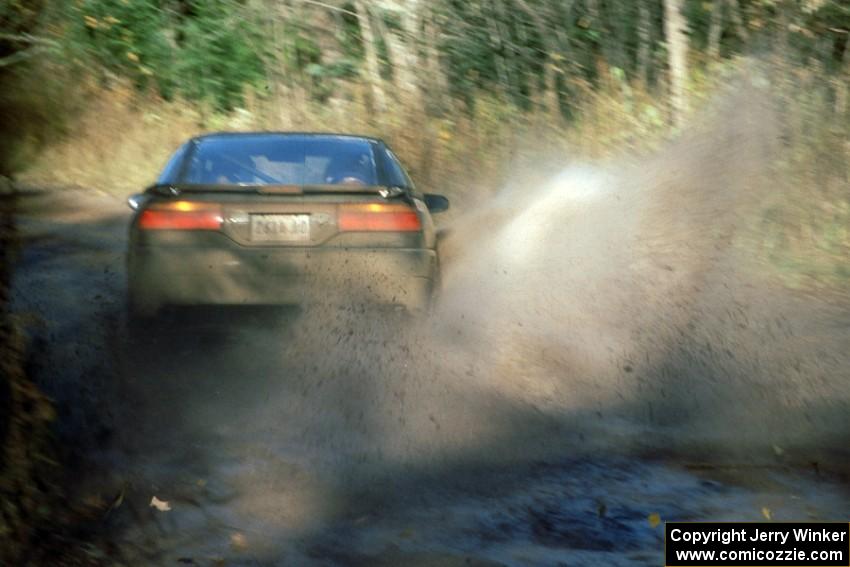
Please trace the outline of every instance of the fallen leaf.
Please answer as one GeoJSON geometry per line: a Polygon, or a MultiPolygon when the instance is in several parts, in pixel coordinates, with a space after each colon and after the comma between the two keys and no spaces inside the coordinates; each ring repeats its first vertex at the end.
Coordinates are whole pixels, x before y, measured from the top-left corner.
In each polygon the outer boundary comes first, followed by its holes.
{"type": "Polygon", "coordinates": [[[761,511],[763,516],[768,520],[772,520],[772,515],[771,510],[767,507],[762,507],[761,511]]]}
{"type": "Polygon", "coordinates": [[[652,528],[656,528],[661,522],[661,518],[659,514],[657,513],[653,513],[649,515],[647,519],[649,523],[652,528]]]}
{"type": "Polygon", "coordinates": [[[247,540],[243,534],[239,533],[235,533],[231,535],[230,542],[231,546],[235,549],[239,550],[243,550],[247,548],[247,540]]]}
{"type": "Polygon", "coordinates": [[[155,508],[159,511],[164,512],[172,510],[169,502],[158,499],[156,496],[153,496],[150,503],[150,506],[155,508]]]}

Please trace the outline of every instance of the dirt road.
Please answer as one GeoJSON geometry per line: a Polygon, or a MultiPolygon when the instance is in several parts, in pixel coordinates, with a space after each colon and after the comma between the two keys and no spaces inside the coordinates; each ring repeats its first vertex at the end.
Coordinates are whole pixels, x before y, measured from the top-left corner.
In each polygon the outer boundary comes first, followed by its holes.
{"type": "Polygon", "coordinates": [[[13,284],[13,306],[33,337],[31,373],[60,407],[61,439],[75,446],[79,498],[98,498],[116,505],[101,523],[128,564],[327,565],[661,565],[662,528],[647,520],[652,513],[666,520],[760,520],[767,512],[774,520],[847,519],[847,482],[824,466],[790,467],[778,446],[772,462],[715,465],[711,455],[685,462],[667,457],[650,443],[581,444],[598,409],[565,417],[539,405],[515,402],[504,390],[489,391],[481,361],[428,336],[435,328],[427,324],[403,329],[370,314],[300,312],[296,310],[241,310],[171,313],[163,324],[131,337],[124,322],[124,250],[128,209],[116,198],[70,191],[21,195],[18,222],[22,243],[13,284]]]}

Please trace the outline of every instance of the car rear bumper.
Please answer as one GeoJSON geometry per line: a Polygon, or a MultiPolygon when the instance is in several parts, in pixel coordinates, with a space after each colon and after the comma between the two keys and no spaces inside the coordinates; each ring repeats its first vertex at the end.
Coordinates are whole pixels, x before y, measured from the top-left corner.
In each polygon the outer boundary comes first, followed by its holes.
{"type": "Polygon", "coordinates": [[[143,296],[147,303],[183,305],[222,304],[298,304],[321,303],[345,304],[374,303],[401,305],[413,310],[427,309],[437,272],[436,254],[433,250],[380,248],[364,249],[268,249],[244,249],[234,250],[137,246],[131,250],[128,259],[128,268],[131,291],[135,296],[143,296]]]}

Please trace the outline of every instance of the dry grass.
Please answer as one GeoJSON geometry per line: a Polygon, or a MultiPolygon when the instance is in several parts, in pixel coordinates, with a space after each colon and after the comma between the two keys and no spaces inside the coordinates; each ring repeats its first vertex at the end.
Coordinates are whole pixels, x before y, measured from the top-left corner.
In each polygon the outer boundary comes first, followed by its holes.
{"type": "MultiPolygon", "coordinates": [[[[201,105],[179,101],[169,102],[150,95],[140,95],[124,84],[107,89],[90,87],[83,96],[87,102],[67,135],[51,144],[18,177],[24,184],[86,187],[111,193],[128,194],[152,182],[172,151],[187,138],[203,132],[227,130],[341,131],[379,136],[387,140],[405,162],[422,190],[446,192],[459,200],[472,202],[483,193],[491,193],[501,186],[515,168],[531,169],[542,161],[556,162],[581,156],[587,157],[604,156],[626,136],[639,143],[643,131],[636,133],[631,116],[616,106],[593,114],[580,126],[569,128],[564,121],[541,112],[523,113],[498,97],[482,94],[472,111],[454,110],[440,117],[428,116],[412,101],[401,97],[385,113],[373,113],[367,93],[357,85],[322,103],[311,101],[305,93],[292,90],[267,98],[250,97],[245,106],[228,114],[216,113],[201,105]]],[[[595,99],[590,92],[583,106],[591,114],[615,98],[603,94],[595,99]]]]}
{"type": "Polygon", "coordinates": [[[850,173],[850,110],[846,98],[846,85],[842,80],[850,81],[850,77],[826,78],[815,69],[779,65],[773,70],[772,81],[778,96],[780,150],[772,166],[775,189],[763,206],[760,217],[753,221],[751,237],[759,254],[766,259],[786,285],[793,288],[824,291],[829,290],[850,295],[850,173]]]}

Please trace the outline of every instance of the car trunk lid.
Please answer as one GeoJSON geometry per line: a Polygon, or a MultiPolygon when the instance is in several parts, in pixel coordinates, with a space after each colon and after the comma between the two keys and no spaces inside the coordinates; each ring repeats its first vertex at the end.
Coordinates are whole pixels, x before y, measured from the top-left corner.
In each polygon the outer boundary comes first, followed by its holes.
{"type": "Polygon", "coordinates": [[[239,244],[248,247],[312,247],[325,245],[384,246],[408,246],[412,244],[410,237],[420,235],[423,227],[423,215],[413,199],[386,197],[382,195],[406,197],[406,193],[380,188],[310,187],[269,186],[245,188],[241,190],[177,190],[170,199],[160,202],[159,206],[180,210],[179,203],[189,204],[181,208],[194,209],[200,205],[220,207],[220,231],[239,244]]]}

